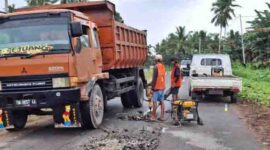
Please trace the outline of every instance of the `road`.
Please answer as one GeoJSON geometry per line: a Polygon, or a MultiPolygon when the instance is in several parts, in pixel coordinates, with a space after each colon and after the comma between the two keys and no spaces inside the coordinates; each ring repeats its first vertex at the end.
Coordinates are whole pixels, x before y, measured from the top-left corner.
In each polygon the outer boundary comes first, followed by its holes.
{"type": "MultiPolygon", "coordinates": [[[[229,105],[229,110],[225,113],[224,108],[226,102],[224,99],[214,98],[211,100],[206,100],[200,104],[199,108],[200,114],[204,122],[204,126],[199,126],[195,123],[188,123],[180,127],[173,126],[168,113],[166,122],[162,122],[131,121],[124,119],[119,119],[119,114],[132,114],[140,110],[147,111],[147,105],[146,103],[142,109],[122,109],[121,102],[117,99],[111,100],[108,104],[108,109],[105,116],[104,122],[101,129],[94,130],[72,129],[54,129],[52,119],[51,117],[44,117],[38,121],[35,122],[28,125],[24,130],[10,133],[4,130],[0,131],[0,149],[6,150],[10,149],[19,150],[29,150],[33,149],[44,150],[53,150],[92,149],[90,145],[107,138],[103,144],[98,146],[104,147],[99,149],[117,149],[116,147],[110,146],[115,144],[116,136],[107,136],[108,132],[121,134],[125,131],[130,132],[130,136],[135,135],[133,131],[145,130],[145,129],[154,133],[153,131],[160,131],[160,135],[150,135],[153,136],[159,136],[158,150],[200,150],[204,149],[223,150],[256,150],[262,149],[260,143],[256,141],[255,137],[247,128],[238,116],[237,111],[234,105],[229,105]]],[[[188,96],[189,83],[187,78],[185,78],[180,93],[182,98],[188,96]]],[[[170,108],[169,102],[166,102],[166,109],[170,108]]]]}

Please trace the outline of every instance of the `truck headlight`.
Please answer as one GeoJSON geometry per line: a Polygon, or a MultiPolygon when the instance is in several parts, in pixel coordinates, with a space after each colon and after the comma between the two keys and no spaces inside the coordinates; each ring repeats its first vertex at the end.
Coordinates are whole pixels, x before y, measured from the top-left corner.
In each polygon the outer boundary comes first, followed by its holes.
{"type": "Polygon", "coordinates": [[[69,87],[70,85],[70,81],[68,77],[63,77],[61,78],[53,78],[52,80],[53,88],[60,88],[69,87]]]}

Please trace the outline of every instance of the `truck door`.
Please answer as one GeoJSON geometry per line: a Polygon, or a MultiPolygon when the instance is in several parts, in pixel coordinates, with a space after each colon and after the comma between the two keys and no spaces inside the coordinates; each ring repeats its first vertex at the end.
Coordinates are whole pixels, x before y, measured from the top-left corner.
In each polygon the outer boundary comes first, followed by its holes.
{"type": "Polygon", "coordinates": [[[78,36],[76,47],[75,49],[77,49],[75,54],[76,58],[76,68],[78,77],[80,82],[86,82],[89,80],[91,72],[91,68],[93,64],[92,58],[91,55],[91,45],[89,36],[90,34],[90,30],[88,26],[83,25],[83,35],[79,37],[78,36]]]}
{"type": "Polygon", "coordinates": [[[95,64],[93,69],[95,73],[101,73],[102,71],[102,57],[100,45],[98,33],[98,31],[96,27],[93,27],[91,30],[91,34],[92,50],[92,56],[93,60],[92,58],[94,64],[95,64]]]}

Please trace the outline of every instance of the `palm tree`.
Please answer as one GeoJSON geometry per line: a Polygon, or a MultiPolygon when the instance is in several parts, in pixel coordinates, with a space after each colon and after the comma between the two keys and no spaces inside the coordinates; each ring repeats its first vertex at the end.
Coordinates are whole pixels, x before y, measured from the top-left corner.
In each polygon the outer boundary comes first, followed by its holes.
{"type": "Polygon", "coordinates": [[[186,47],[187,43],[186,43],[188,38],[190,34],[190,33],[191,32],[187,33],[186,32],[185,26],[178,26],[180,27],[176,27],[176,31],[175,35],[176,35],[178,42],[177,41],[177,46],[178,52],[182,52],[183,55],[187,54],[186,53],[186,47]]]}
{"type": "Polygon", "coordinates": [[[221,44],[222,30],[224,27],[225,31],[227,26],[228,26],[228,21],[232,19],[235,15],[234,10],[235,7],[240,7],[242,6],[232,3],[236,0],[218,0],[212,4],[212,8],[211,11],[213,11],[215,15],[211,21],[215,26],[219,26],[220,28],[219,48],[219,54],[221,51],[221,44]]]}

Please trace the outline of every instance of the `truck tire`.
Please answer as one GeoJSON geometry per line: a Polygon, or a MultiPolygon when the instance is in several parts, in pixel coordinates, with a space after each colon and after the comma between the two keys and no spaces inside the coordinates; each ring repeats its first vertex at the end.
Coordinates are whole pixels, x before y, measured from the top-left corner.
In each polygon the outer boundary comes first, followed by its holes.
{"type": "Polygon", "coordinates": [[[135,90],[132,90],[126,93],[121,94],[121,100],[122,104],[124,107],[125,108],[131,108],[133,107],[138,108],[143,106],[144,94],[144,88],[142,80],[139,78],[138,82],[136,86],[135,90]]]}
{"type": "Polygon", "coordinates": [[[144,86],[142,81],[140,77],[136,86],[136,89],[131,91],[130,92],[130,97],[132,104],[135,108],[139,108],[143,106],[144,96],[144,86]]]}
{"type": "Polygon", "coordinates": [[[133,105],[132,104],[131,99],[128,91],[127,93],[125,93],[121,94],[121,101],[124,108],[132,108],[133,105]]]}
{"type": "Polygon", "coordinates": [[[191,98],[192,100],[201,101],[203,99],[203,95],[201,93],[197,93],[191,92],[191,98]]]}
{"type": "Polygon", "coordinates": [[[231,99],[231,103],[237,103],[237,99],[238,101],[237,96],[235,93],[232,93],[230,97],[231,99]]]}
{"type": "Polygon", "coordinates": [[[102,91],[99,85],[97,83],[93,88],[90,94],[89,93],[89,98],[90,98],[88,102],[83,102],[80,104],[82,123],[83,127],[87,129],[95,129],[99,127],[102,123],[104,115],[104,100],[102,91]]]}
{"type": "Polygon", "coordinates": [[[28,115],[27,111],[17,110],[18,111],[13,111],[12,113],[13,117],[13,121],[14,129],[6,129],[9,131],[13,131],[17,130],[22,129],[25,127],[27,121],[28,115]]]}
{"type": "Polygon", "coordinates": [[[196,100],[197,96],[197,94],[193,92],[190,92],[190,96],[192,100],[196,100]]]}

